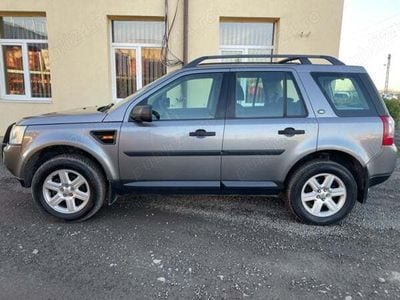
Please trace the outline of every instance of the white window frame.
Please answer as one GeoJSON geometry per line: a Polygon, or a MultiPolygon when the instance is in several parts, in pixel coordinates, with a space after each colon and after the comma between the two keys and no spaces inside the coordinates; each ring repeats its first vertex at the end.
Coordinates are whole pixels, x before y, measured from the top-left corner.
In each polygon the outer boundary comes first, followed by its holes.
{"type": "Polygon", "coordinates": [[[162,48],[160,44],[144,43],[119,43],[113,42],[111,48],[111,65],[112,71],[111,69],[112,88],[113,102],[118,102],[124,98],[117,98],[116,72],[115,55],[117,49],[136,50],[136,83],[137,91],[143,87],[142,72],[142,48],[156,48],[160,49],[162,48]]]}
{"type": "Polygon", "coordinates": [[[246,45],[220,45],[220,54],[222,54],[222,51],[240,51],[245,55],[249,54],[249,50],[262,50],[271,51],[272,54],[274,50],[274,46],[273,45],[269,46],[256,46],[250,45],[252,46],[246,45]]]}
{"type": "MultiPolygon", "coordinates": [[[[276,28],[276,22],[271,22],[273,23],[272,36],[272,45],[266,46],[268,45],[220,45],[219,48],[219,54],[222,55],[222,51],[241,51],[243,55],[247,55],[249,54],[249,50],[262,50],[271,51],[271,54],[274,54],[275,50],[275,46],[276,28]]],[[[243,61],[248,61],[248,59],[244,59],[243,61]]],[[[222,21],[219,23],[223,23],[226,21],[222,21]]],[[[272,23],[270,22],[265,22],[268,23],[272,23]]]]}
{"type": "Polygon", "coordinates": [[[0,95],[1,101],[20,102],[47,103],[51,103],[53,98],[47,97],[32,97],[31,88],[29,66],[29,61],[28,44],[48,44],[48,40],[38,39],[0,39],[0,95]],[[6,72],[4,63],[3,46],[21,46],[22,52],[22,57],[24,80],[24,85],[25,95],[21,95],[9,94],[6,93],[6,79],[5,72],[6,72]]]}

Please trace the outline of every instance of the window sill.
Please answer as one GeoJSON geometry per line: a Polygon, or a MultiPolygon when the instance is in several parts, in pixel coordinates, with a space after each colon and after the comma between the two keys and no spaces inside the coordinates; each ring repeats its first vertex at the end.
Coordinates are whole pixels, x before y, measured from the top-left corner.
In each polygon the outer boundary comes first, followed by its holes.
{"type": "Polygon", "coordinates": [[[15,98],[9,97],[11,98],[6,97],[8,98],[0,98],[0,103],[17,103],[36,104],[51,104],[53,103],[52,98],[15,98]]]}

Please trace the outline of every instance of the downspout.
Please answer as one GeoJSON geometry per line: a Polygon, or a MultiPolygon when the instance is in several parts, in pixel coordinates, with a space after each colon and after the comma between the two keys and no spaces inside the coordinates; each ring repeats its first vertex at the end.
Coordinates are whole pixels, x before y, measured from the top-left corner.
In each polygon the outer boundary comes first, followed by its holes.
{"type": "Polygon", "coordinates": [[[185,66],[188,62],[188,29],[189,31],[188,24],[188,8],[189,2],[188,0],[184,0],[183,3],[183,62],[185,66]]]}

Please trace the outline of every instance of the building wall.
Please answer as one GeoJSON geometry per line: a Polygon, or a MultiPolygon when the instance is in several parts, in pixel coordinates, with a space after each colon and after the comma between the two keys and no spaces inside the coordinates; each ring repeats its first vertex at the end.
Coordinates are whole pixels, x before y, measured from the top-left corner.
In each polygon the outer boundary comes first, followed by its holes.
{"type": "MultiPolygon", "coordinates": [[[[112,101],[111,64],[110,48],[111,42],[110,29],[112,17],[157,16],[161,18],[164,14],[164,0],[99,0],[93,1],[71,0],[1,0],[0,5],[0,13],[42,12],[46,13],[52,84],[52,99],[50,103],[31,103],[0,100],[0,136],[5,130],[7,125],[25,116],[77,107],[108,103],[112,101]]],[[[276,53],[297,53],[338,55],[343,5],[343,0],[189,0],[189,60],[202,55],[215,54],[219,53],[219,26],[220,18],[268,18],[277,20],[276,53]]],[[[183,33],[182,29],[183,1],[180,1],[174,30],[171,34],[170,49],[181,58],[183,33]]],[[[178,0],[169,0],[169,12],[172,16],[178,0]]]]}

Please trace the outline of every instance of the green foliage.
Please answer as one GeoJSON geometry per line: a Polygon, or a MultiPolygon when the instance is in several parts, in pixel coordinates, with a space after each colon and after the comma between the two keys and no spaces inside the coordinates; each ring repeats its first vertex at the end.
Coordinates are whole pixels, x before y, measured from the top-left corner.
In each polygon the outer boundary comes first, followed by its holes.
{"type": "Polygon", "coordinates": [[[396,99],[386,99],[385,102],[390,114],[395,121],[396,123],[396,127],[398,127],[400,122],[400,101],[396,99]]]}

